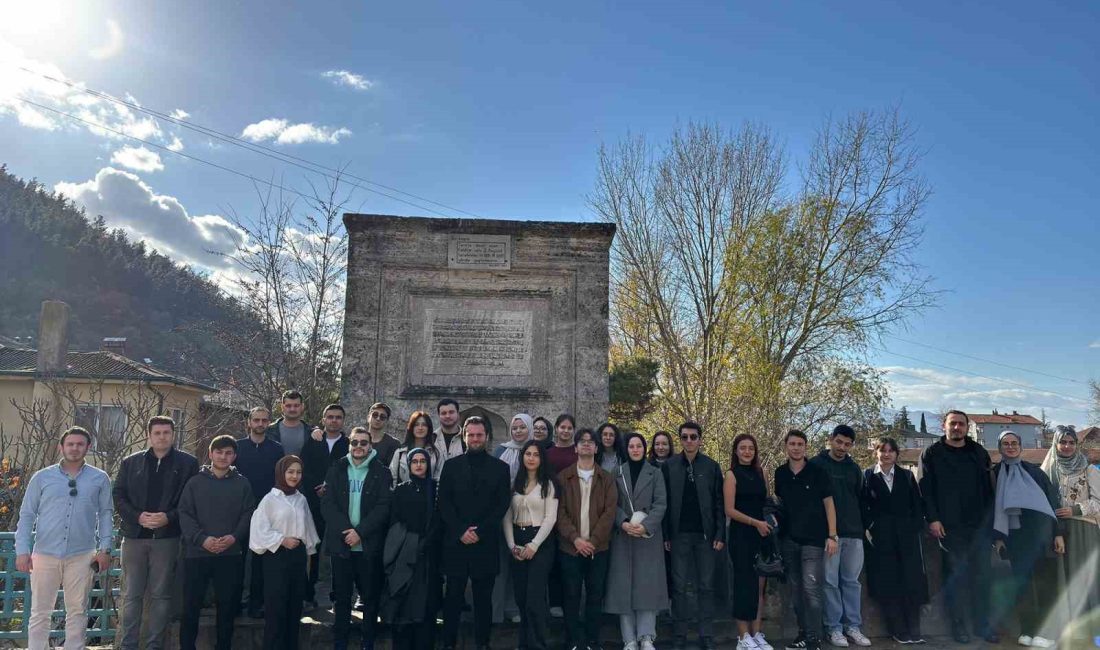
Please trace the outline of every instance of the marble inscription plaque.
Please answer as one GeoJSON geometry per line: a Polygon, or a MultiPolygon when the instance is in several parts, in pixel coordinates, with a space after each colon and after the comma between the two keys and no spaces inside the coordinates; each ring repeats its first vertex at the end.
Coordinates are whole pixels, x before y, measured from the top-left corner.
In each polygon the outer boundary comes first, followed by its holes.
{"type": "Polygon", "coordinates": [[[425,316],[427,349],[425,372],[432,375],[462,375],[523,376],[531,374],[532,339],[532,311],[468,309],[463,310],[443,309],[426,309],[425,316]]]}
{"type": "Polygon", "coordinates": [[[511,237],[507,235],[472,235],[457,234],[449,236],[448,267],[456,269],[507,270],[511,268],[511,237]]]}

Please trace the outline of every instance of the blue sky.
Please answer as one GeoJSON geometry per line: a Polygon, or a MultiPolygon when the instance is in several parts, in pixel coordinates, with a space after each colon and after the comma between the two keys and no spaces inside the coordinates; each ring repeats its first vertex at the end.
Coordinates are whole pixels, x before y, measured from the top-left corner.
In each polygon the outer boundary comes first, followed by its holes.
{"type": "MultiPolygon", "coordinates": [[[[490,218],[590,219],[583,196],[593,186],[597,147],[633,131],[660,139],[684,120],[714,120],[734,127],[746,120],[764,123],[779,133],[796,163],[826,116],[899,104],[927,151],[922,170],[935,190],[924,217],[926,236],[918,254],[945,293],[938,308],[919,315],[870,360],[891,372],[895,405],[933,411],[942,406],[1035,412],[1044,407],[1057,422],[1086,423],[1085,379],[1100,376],[1100,306],[1097,265],[1100,73],[1100,4],[1073,2],[912,3],[640,2],[406,2],[190,2],[6,0],[0,6],[0,156],[12,172],[64,190],[113,222],[214,273],[225,270],[203,251],[230,245],[235,234],[221,216],[255,209],[249,182],[160,150],[159,161],[119,137],[107,137],[20,102],[16,96],[98,119],[167,147],[300,189],[307,187],[301,171],[115,107],[15,69],[21,65],[166,112],[183,110],[193,122],[233,134],[264,138],[265,145],[490,218]],[[932,349],[928,345],[1062,377],[1057,379],[932,349]]],[[[396,214],[429,214],[424,210],[357,190],[353,209],[396,214]]]]}

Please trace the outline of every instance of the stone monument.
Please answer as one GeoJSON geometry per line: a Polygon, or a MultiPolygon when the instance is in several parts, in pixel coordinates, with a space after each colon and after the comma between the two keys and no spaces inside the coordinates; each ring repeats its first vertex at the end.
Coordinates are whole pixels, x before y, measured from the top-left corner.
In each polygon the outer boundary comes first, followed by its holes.
{"type": "Polygon", "coordinates": [[[553,419],[563,411],[575,414],[579,426],[594,427],[606,418],[608,398],[608,315],[609,249],[616,229],[611,224],[404,217],[347,213],[343,219],[349,235],[342,398],[350,423],[363,423],[370,403],[383,400],[395,410],[387,431],[403,438],[406,417],[419,408],[435,416],[437,400],[450,396],[460,401],[463,417],[477,413],[490,419],[494,444],[507,440],[507,424],[514,413],[524,412],[553,419]]]}

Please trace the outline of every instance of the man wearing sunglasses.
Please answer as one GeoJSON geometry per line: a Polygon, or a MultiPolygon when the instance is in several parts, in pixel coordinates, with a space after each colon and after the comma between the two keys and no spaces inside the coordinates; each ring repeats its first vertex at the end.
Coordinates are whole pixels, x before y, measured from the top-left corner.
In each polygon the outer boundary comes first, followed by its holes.
{"type": "Polygon", "coordinates": [[[669,459],[662,467],[669,493],[668,506],[663,522],[666,550],[671,550],[673,591],[674,647],[679,650],[685,646],[688,629],[693,623],[699,637],[699,645],[702,650],[714,650],[715,644],[710,627],[713,615],[715,567],[719,552],[723,550],[726,537],[722,471],[717,462],[701,452],[702,428],[697,422],[687,421],[679,426],[682,453],[669,459]]]}
{"type": "Polygon", "coordinates": [[[327,487],[320,501],[327,525],[325,546],[332,563],[335,621],[333,635],[335,650],[345,650],[348,646],[353,586],[358,589],[364,608],[361,635],[363,650],[372,649],[382,581],[377,579],[381,568],[381,557],[389,520],[392,478],[388,469],[380,460],[378,452],[373,449],[370,433],[361,427],[356,427],[347,442],[348,454],[334,462],[328,472],[325,483],[327,487]]]}
{"type": "Polygon", "coordinates": [[[26,486],[16,531],[16,571],[30,573],[31,600],[27,647],[38,650],[47,648],[53,608],[58,588],[64,588],[65,622],[65,647],[82,650],[87,626],[86,606],[95,571],[103,572],[109,567],[112,525],[111,482],[106,472],[85,463],[85,456],[91,444],[91,434],[81,427],[72,427],[62,434],[59,445],[62,460],[35,473],[26,486]]]}
{"type": "Polygon", "coordinates": [[[397,439],[387,434],[385,430],[392,413],[390,407],[384,403],[380,402],[372,405],[370,409],[367,424],[371,438],[372,448],[377,452],[380,462],[389,467],[394,454],[401,444],[397,439]]]}

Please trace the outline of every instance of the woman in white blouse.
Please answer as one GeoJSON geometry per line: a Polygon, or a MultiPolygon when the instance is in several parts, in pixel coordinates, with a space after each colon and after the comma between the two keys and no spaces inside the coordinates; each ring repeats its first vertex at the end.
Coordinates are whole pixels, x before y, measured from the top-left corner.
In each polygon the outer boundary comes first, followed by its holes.
{"type": "Polygon", "coordinates": [[[521,449],[522,468],[515,476],[510,504],[503,521],[504,535],[512,556],[512,574],[515,596],[521,618],[518,648],[529,650],[546,650],[547,620],[549,612],[547,597],[547,581],[553,562],[555,550],[551,536],[554,530],[558,511],[557,489],[551,475],[543,447],[536,440],[528,440],[521,449]]]}
{"type": "Polygon", "coordinates": [[[316,552],[319,540],[305,497],[297,489],[302,480],[303,464],[298,456],[288,455],[278,461],[275,468],[276,486],[260,501],[251,518],[249,545],[251,550],[263,555],[265,619],[263,647],[267,650],[297,650],[299,627],[306,584],[307,558],[316,552]]]}

